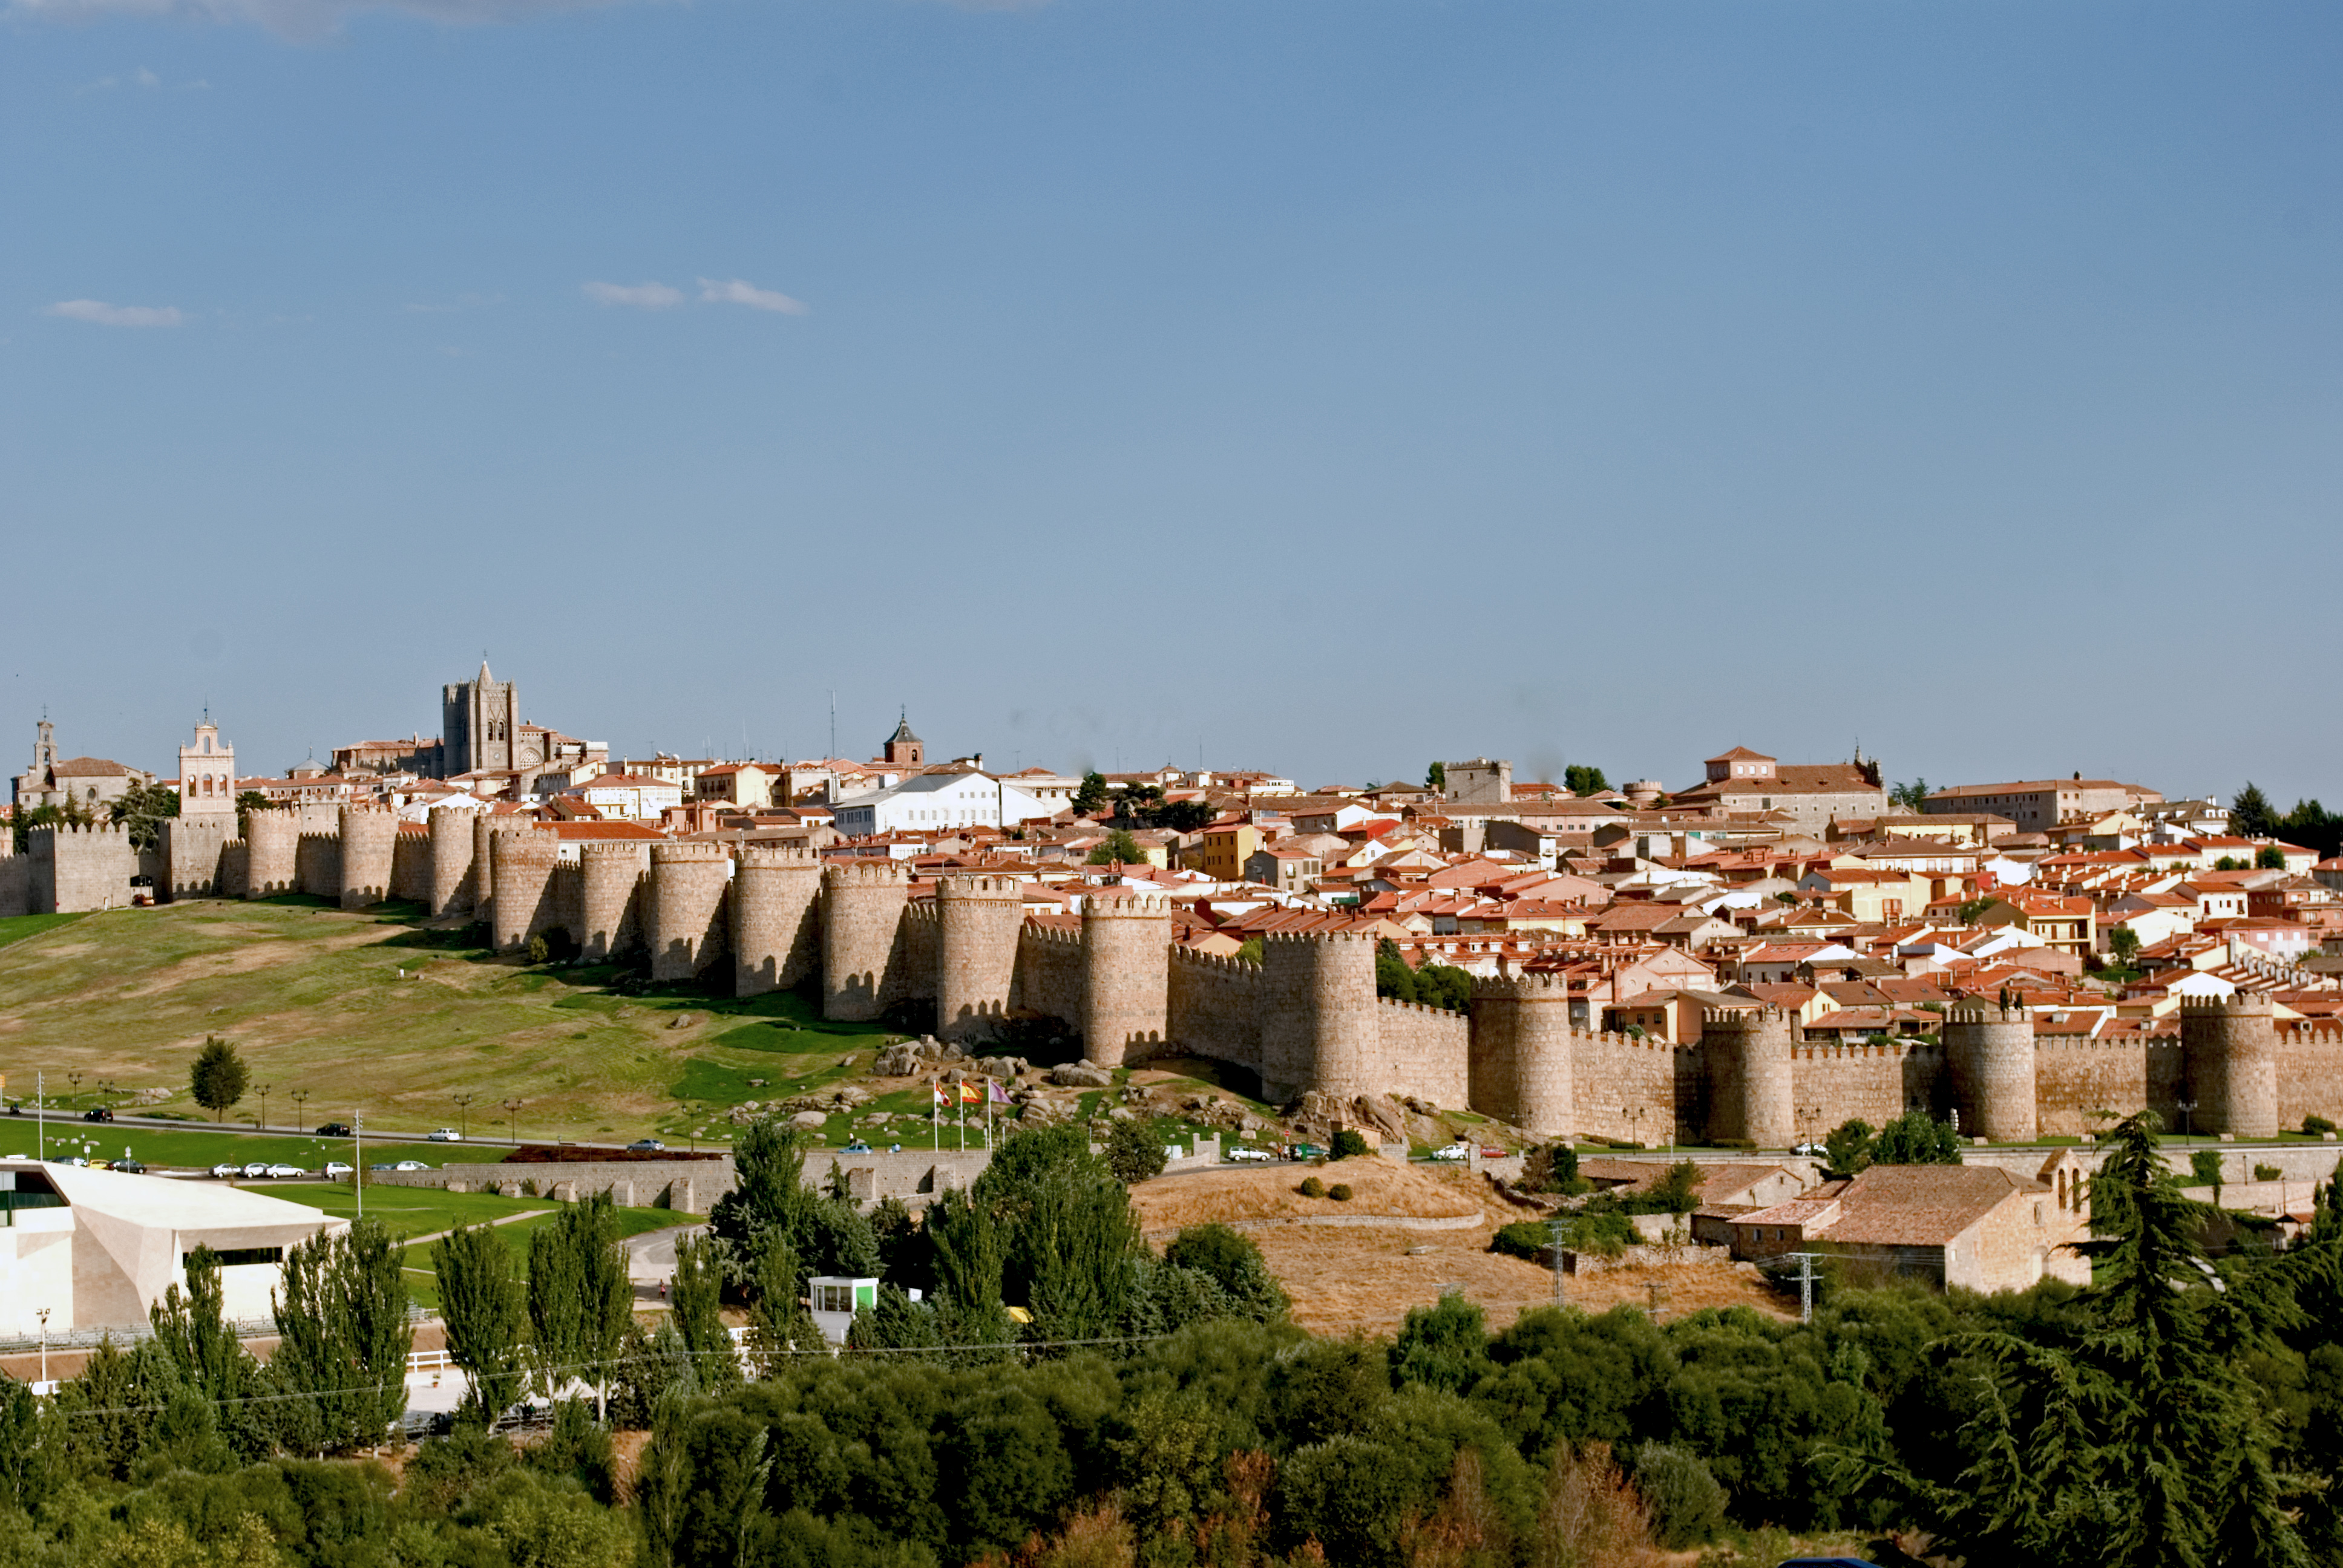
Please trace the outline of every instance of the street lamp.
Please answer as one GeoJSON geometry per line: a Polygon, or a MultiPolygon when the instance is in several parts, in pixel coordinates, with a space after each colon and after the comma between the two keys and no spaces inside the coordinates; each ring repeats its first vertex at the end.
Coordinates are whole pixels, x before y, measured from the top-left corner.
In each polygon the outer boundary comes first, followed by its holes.
{"type": "Polygon", "coordinates": [[[266,1107],[268,1096],[272,1091],[272,1086],[267,1084],[260,1084],[256,1091],[261,1101],[262,1105],[258,1131],[266,1131],[267,1127],[266,1115],[266,1107]]]}
{"type": "Polygon", "coordinates": [[[502,1107],[508,1113],[509,1140],[517,1146],[518,1141],[517,1131],[517,1111],[525,1104],[524,1101],[518,1099],[508,1099],[502,1102],[502,1107]]]}
{"type": "Polygon", "coordinates": [[[468,1138],[468,1106],[478,1099],[477,1092],[466,1091],[451,1096],[459,1108],[459,1136],[468,1138]]]}
{"type": "Polygon", "coordinates": [[[297,1089],[290,1092],[290,1097],[296,1101],[297,1114],[297,1123],[306,1123],[306,1101],[312,1092],[305,1089],[297,1089]]]}
{"type": "Polygon", "coordinates": [[[45,1327],[51,1314],[51,1308],[44,1307],[37,1310],[36,1313],[40,1325],[40,1350],[41,1381],[45,1384],[48,1381],[48,1364],[46,1357],[45,1327]]]}
{"type": "Polygon", "coordinates": [[[2176,1107],[2181,1114],[2183,1124],[2182,1133],[2183,1142],[2187,1141],[2188,1135],[2188,1117],[2197,1106],[2198,1101],[2184,1099],[2176,1101],[2176,1107]]]}

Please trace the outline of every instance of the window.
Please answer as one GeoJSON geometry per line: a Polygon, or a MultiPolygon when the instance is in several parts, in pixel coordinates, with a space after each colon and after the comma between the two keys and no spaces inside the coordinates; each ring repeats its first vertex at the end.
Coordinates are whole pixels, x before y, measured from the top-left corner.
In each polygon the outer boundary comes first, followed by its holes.
{"type": "MultiPolygon", "coordinates": [[[[221,1267],[230,1267],[257,1264],[280,1264],[283,1261],[284,1250],[281,1246],[221,1250],[216,1255],[221,1267]]],[[[182,1253],[182,1268],[186,1265],[190,1254],[182,1253]]]]}

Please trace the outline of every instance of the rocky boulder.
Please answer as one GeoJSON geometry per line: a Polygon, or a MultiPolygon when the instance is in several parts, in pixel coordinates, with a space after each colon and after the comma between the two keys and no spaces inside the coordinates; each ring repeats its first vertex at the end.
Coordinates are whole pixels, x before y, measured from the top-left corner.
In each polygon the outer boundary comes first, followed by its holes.
{"type": "Polygon", "coordinates": [[[1101,1089],[1111,1086],[1112,1079],[1110,1072],[1086,1059],[1076,1063],[1059,1066],[1051,1070],[1049,1076],[1051,1082],[1061,1087],[1090,1089],[1101,1089]]]}

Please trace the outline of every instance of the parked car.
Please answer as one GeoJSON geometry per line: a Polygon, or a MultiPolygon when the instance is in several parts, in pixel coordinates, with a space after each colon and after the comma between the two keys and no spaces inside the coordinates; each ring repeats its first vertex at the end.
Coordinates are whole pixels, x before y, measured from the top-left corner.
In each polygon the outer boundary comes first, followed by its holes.
{"type": "Polygon", "coordinates": [[[304,1177],[308,1173],[305,1169],[297,1165],[280,1162],[269,1164],[266,1172],[270,1178],[280,1179],[287,1179],[304,1177]]]}
{"type": "Polygon", "coordinates": [[[226,1162],[211,1167],[210,1174],[216,1179],[233,1179],[242,1173],[242,1168],[232,1162],[226,1162]]]}
{"type": "Polygon", "coordinates": [[[1288,1161],[1304,1161],[1322,1158],[1326,1151],[1320,1146],[1308,1143],[1294,1143],[1287,1146],[1285,1155],[1288,1161]]]}
{"type": "Polygon", "coordinates": [[[1223,1157],[1226,1161],[1238,1162],[1268,1161],[1272,1160],[1273,1156],[1266,1151],[1247,1147],[1235,1147],[1224,1151],[1223,1157]]]}
{"type": "Polygon", "coordinates": [[[252,1161],[242,1166],[241,1174],[247,1179],[262,1179],[269,1174],[269,1161],[252,1161]]]}
{"type": "Polygon", "coordinates": [[[1453,1161],[1465,1160],[1469,1151],[1469,1146],[1463,1143],[1455,1143],[1433,1151],[1430,1157],[1434,1161],[1453,1161]]]}
{"type": "Polygon", "coordinates": [[[1506,1157],[1508,1151],[1503,1148],[1484,1146],[1480,1151],[1483,1159],[1498,1159],[1506,1157]]]}
{"type": "Polygon", "coordinates": [[[131,1173],[145,1173],[147,1169],[144,1163],[134,1158],[126,1158],[110,1162],[110,1169],[119,1172],[131,1173]]]}
{"type": "Polygon", "coordinates": [[[403,1160],[392,1164],[391,1171],[401,1172],[427,1171],[430,1168],[426,1162],[413,1160],[403,1160]]]}
{"type": "Polygon", "coordinates": [[[353,1172],[353,1167],[347,1163],[337,1161],[327,1161],[323,1168],[323,1175],[329,1179],[350,1176],[353,1172]]]}
{"type": "Polygon", "coordinates": [[[428,1141],[436,1142],[451,1142],[462,1141],[462,1134],[456,1129],[442,1127],[428,1133],[428,1141]]]}
{"type": "Polygon", "coordinates": [[[347,1124],[337,1121],[330,1121],[317,1127],[315,1135],[318,1137],[337,1138],[348,1137],[352,1135],[352,1128],[347,1124]]]}
{"type": "Polygon", "coordinates": [[[654,1138],[639,1139],[626,1147],[631,1151],[662,1151],[666,1147],[660,1140],[654,1138]]]}
{"type": "Polygon", "coordinates": [[[851,1153],[860,1153],[872,1151],[870,1145],[860,1139],[855,1139],[843,1147],[841,1152],[851,1153]]]}
{"type": "Polygon", "coordinates": [[[86,1122],[98,1123],[109,1123],[115,1121],[115,1113],[112,1109],[105,1107],[97,1107],[85,1112],[82,1119],[86,1122]]]}
{"type": "Polygon", "coordinates": [[[1815,1142],[1807,1142],[1795,1145],[1793,1150],[1794,1153],[1800,1156],[1814,1157],[1822,1157],[1826,1155],[1827,1151],[1825,1145],[1815,1142]]]}
{"type": "Polygon", "coordinates": [[[55,1162],[69,1166],[79,1168],[86,1168],[90,1162],[83,1156],[71,1156],[55,1162]]]}

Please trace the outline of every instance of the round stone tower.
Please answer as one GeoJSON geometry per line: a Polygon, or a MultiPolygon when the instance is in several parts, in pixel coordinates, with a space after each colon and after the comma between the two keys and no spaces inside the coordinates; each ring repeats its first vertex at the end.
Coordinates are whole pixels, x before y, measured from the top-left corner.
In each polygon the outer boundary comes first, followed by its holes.
{"type": "Polygon", "coordinates": [[[2038,1135],[2035,1031],[2030,1015],[2024,1010],[1963,1004],[1947,1012],[1942,1037],[1956,1103],[1962,1113],[1961,1131],[1998,1142],[2030,1142],[2038,1135]]]}
{"type": "Polygon", "coordinates": [[[389,897],[398,819],[393,811],[378,808],[346,803],[340,807],[338,814],[341,840],[339,903],[344,910],[364,909],[389,897]]]}
{"type": "Polygon", "coordinates": [[[2193,1121],[2197,1130],[2231,1133],[2239,1138],[2275,1138],[2278,1131],[2274,1005],[2268,997],[2240,992],[2227,998],[2183,1001],[2180,1010],[2186,1078],[2196,1107],[2193,1121]]]}
{"type": "Polygon", "coordinates": [[[248,814],[247,837],[248,869],[246,897],[254,899],[274,896],[296,890],[299,836],[297,814],[289,809],[254,809],[248,814]]]}
{"type": "Polygon", "coordinates": [[[1704,1011],[1702,1046],[1709,1100],[1708,1133],[1712,1139],[1744,1139],[1762,1149],[1788,1147],[1795,1141],[1795,1101],[1792,1085],[1792,1031],[1787,1015],[1779,1008],[1767,1007],[1750,1010],[1714,1009],[1704,1011]]]}
{"type": "Polygon", "coordinates": [[[488,920],[494,895],[492,839],[499,822],[510,819],[495,818],[487,809],[474,812],[471,827],[473,847],[471,907],[478,920],[485,922],[488,920]]]}
{"type": "Polygon", "coordinates": [[[490,853],[496,893],[492,901],[491,928],[493,945],[498,950],[510,950],[525,947],[531,937],[551,927],[549,890],[558,857],[558,840],[555,835],[522,822],[501,828],[491,838],[490,853]]]}
{"type": "Polygon", "coordinates": [[[642,841],[587,842],[580,845],[579,930],[573,933],[579,944],[581,957],[590,961],[605,961],[634,950],[641,941],[639,891],[649,864],[647,846],[642,841]]]}
{"type": "Polygon", "coordinates": [[[730,867],[729,847],[715,840],[661,841],[651,845],[649,895],[645,928],[651,956],[651,975],[654,981],[687,980],[697,977],[721,955],[728,945],[726,906],[730,867]]]}
{"type": "Polygon", "coordinates": [[[1475,981],[1472,1003],[1468,1103],[1480,1111],[1547,1137],[1565,1136],[1574,1130],[1574,1049],[1566,979],[1554,974],[1524,974],[1475,981]]]}
{"type": "Polygon", "coordinates": [[[480,813],[456,808],[439,807],[429,812],[429,873],[428,914],[436,918],[468,908],[471,904],[470,873],[474,852],[472,819],[480,813]]]}
{"type": "Polygon", "coordinates": [[[889,981],[909,893],[907,869],[895,860],[858,859],[826,866],[821,910],[824,1017],[843,1021],[877,1019],[891,999],[889,981]]]}
{"type": "Polygon", "coordinates": [[[1368,935],[1344,932],[1312,935],[1268,934],[1263,944],[1262,1073],[1264,1099],[1280,1102],[1313,1090],[1342,1100],[1386,1091],[1372,1069],[1380,1038],[1374,982],[1375,940],[1368,935]]]}
{"type": "Polygon", "coordinates": [[[1168,900],[1149,896],[1105,899],[1087,897],[1081,919],[1082,980],[1081,1029],[1085,1054],[1100,1066],[1111,1068],[1141,1060],[1160,1050],[1168,1031],[1171,923],[1168,900]]]}
{"type": "Polygon", "coordinates": [[[1007,1011],[1015,969],[1019,931],[1022,922],[1021,886],[1015,878],[963,874],[940,878],[938,886],[937,1033],[948,1042],[986,1039],[1007,1011]]]}
{"type": "Polygon", "coordinates": [[[819,962],[819,906],[821,880],[820,862],[812,849],[797,845],[749,844],[742,847],[735,870],[732,898],[735,995],[752,996],[789,988],[813,972],[819,962]]]}

